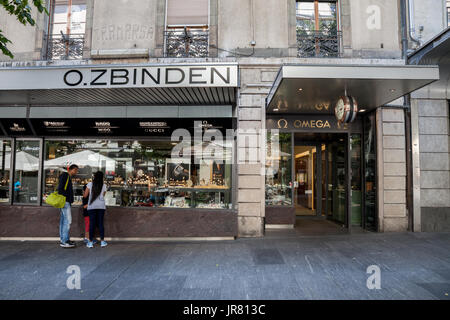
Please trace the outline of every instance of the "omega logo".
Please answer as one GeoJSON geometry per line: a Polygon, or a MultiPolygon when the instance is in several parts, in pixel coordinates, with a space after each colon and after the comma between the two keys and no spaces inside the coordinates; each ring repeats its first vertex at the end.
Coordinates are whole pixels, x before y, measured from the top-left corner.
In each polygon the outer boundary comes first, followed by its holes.
{"type": "Polygon", "coordinates": [[[326,119],[325,121],[319,120],[312,120],[306,121],[308,120],[295,120],[293,125],[294,125],[295,128],[320,128],[318,129],[326,128],[330,128],[330,125],[328,121],[326,119]]]}
{"type": "MultiPolygon", "coordinates": [[[[315,128],[320,129],[331,128],[331,126],[328,120],[305,120],[295,119],[292,124],[294,128],[315,128]]],[[[282,119],[278,120],[277,125],[279,129],[287,129],[288,127],[288,121],[285,119],[282,119]]]]}
{"type": "Polygon", "coordinates": [[[281,120],[278,120],[277,124],[279,129],[280,128],[286,129],[288,127],[288,123],[287,120],[283,119],[279,119],[281,120]],[[282,122],[284,125],[283,127],[281,124],[282,122]]]}

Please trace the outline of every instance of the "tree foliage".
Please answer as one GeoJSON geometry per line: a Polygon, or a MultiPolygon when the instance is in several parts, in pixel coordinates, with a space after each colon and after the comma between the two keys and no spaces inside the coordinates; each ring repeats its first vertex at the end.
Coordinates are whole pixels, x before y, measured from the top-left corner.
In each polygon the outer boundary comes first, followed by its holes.
{"type": "MultiPolygon", "coordinates": [[[[45,12],[47,14],[49,13],[44,4],[44,0],[0,0],[0,5],[11,15],[15,16],[20,23],[24,25],[28,25],[35,26],[35,21],[32,17],[32,7],[30,4],[31,1],[33,6],[41,13],[45,12]]],[[[0,27],[0,48],[4,55],[8,56],[12,59],[14,57],[11,51],[7,47],[8,43],[13,43],[3,35],[3,32],[0,27]]]]}

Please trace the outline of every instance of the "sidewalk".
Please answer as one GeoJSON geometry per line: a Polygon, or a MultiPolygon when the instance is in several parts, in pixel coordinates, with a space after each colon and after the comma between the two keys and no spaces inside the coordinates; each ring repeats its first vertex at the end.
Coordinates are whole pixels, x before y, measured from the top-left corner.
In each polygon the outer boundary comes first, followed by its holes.
{"type": "Polygon", "coordinates": [[[388,234],[366,233],[362,234],[310,235],[300,235],[294,230],[268,231],[265,238],[217,242],[147,243],[111,242],[107,248],[88,249],[80,242],[76,249],[61,249],[57,243],[43,242],[0,242],[0,299],[450,299],[450,234],[405,233],[388,234]],[[69,290],[66,286],[67,277],[66,268],[71,265],[78,265],[81,271],[81,290],[69,290]],[[369,290],[366,285],[367,277],[366,268],[371,265],[378,265],[381,271],[381,290],[369,290]]]}

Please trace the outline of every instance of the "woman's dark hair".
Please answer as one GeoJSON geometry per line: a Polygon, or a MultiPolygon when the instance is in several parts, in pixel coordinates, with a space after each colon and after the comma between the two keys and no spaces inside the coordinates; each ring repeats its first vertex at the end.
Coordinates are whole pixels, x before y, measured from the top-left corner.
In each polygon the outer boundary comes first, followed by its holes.
{"type": "Polygon", "coordinates": [[[99,171],[97,171],[94,175],[94,177],[92,183],[92,191],[91,189],[92,196],[90,202],[90,204],[96,200],[100,194],[102,190],[103,186],[103,179],[104,177],[103,172],[99,171]]]}

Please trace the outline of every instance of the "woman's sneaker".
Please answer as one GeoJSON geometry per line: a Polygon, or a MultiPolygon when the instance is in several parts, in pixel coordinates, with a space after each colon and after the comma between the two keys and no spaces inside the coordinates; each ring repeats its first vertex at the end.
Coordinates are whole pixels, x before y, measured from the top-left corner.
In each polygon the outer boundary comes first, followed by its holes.
{"type": "Polygon", "coordinates": [[[86,243],[87,248],[93,248],[93,243],[94,242],[88,241],[87,245],[86,243]]]}
{"type": "Polygon", "coordinates": [[[103,240],[102,242],[101,240],[101,247],[105,247],[109,244],[107,242],[103,240]]]}
{"type": "Polygon", "coordinates": [[[86,245],[89,241],[89,239],[85,238],[84,239],[84,243],[86,243],[86,245]]]}

